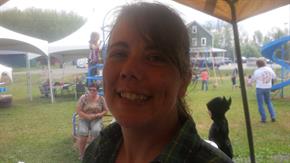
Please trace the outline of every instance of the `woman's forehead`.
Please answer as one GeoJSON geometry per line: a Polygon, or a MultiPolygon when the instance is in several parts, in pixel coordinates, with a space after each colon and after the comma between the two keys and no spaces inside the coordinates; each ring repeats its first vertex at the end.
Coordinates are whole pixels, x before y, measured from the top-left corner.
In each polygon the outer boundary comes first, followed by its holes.
{"type": "Polygon", "coordinates": [[[109,41],[109,44],[113,44],[111,43],[117,41],[120,39],[132,39],[136,42],[137,41],[144,41],[144,39],[141,33],[133,26],[127,21],[125,20],[121,20],[117,22],[112,30],[109,41]]]}

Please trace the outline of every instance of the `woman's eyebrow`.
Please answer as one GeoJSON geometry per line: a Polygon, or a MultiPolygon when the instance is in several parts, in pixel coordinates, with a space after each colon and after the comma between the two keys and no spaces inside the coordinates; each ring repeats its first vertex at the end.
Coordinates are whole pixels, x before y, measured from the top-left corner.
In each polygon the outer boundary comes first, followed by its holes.
{"type": "Polygon", "coordinates": [[[109,48],[120,47],[125,48],[129,48],[128,44],[127,43],[122,41],[117,41],[119,42],[116,42],[110,45],[109,48]]]}
{"type": "Polygon", "coordinates": [[[160,49],[155,45],[147,45],[145,48],[145,50],[155,50],[160,51],[160,49]]]}

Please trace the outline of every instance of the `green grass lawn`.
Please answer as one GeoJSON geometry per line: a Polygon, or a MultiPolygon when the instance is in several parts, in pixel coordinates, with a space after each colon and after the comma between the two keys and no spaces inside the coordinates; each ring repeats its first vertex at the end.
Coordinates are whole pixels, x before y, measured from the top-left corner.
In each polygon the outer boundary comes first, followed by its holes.
{"type": "MultiPolygon", "coordinates": [[[[78,157],[78,153],[74,147],[71,135],[72,131],[72,125],[71,121],[72,115],[75,110],[76,101],[73,96],[60,97],[56,97],[56,101],[53,105],[48,98],[40,98],[40,94],[38,89],[39,81],[39,75],[33,75],[33,101],[29,101],[27,94],[27,84],[25,75],[15,75],[13,84],[9,86],[9,93],[13,94],[13,104],[11,108],[0,109],[0,163],[16,163],[21,160],[27,163],[40,163],[44,162],[59,163],[70,163],[79,162],[78,157]]],[[[230,80],[228,76],[224,76],[222,80],[218,80],[219,85],[216,89],[212,87],[214,81],[210,81],[209,90],[208,92],[201,91],[199,82],[196,86],[191,85],[188,90],[187,100],[193,116],[197,125],[198,131],[203,138],[207,138],[209,128],[212,122],[207,112],[206,103],[211,99],[217,96],[221,96],[232,97],[232,105],[230,110],[227,114],[230,131],[230,136],[232,143],[236,162],[249,162],[249,152],[245,122],[241,94],[239,88],[232,90],[230,80]]],[[[253,133],[255,149],[256,162],[263,163],[290,162],[290,127],[289,123],[290,117],[290,93],[289,87],[284,90],[285,99],[278,98],[273,101],[277,114],[277,122],[273,123],[269,122],[265,124],[260,123],[260,117],[258,113],[254,88],[248,88],[247,93],[253,133]]],[[[106,122],[110,121],[110,117],[106,116],[106,122]]]]}

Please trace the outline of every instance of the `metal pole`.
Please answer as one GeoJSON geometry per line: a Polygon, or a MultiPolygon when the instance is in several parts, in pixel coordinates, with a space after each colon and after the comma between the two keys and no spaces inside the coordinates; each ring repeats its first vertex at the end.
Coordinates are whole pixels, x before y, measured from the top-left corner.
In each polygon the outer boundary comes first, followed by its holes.
{"type": "MultiPolygon", "coordinates": [[[[285,67],[283,66],[281,66],[281,82],[284,82],[285,75],[284,77],[285,71],[285,67]]],[[[285,60],[285,50],[283,46],[281,46],[281,59],[284,60],[285,60]]],[[[281,90],[280,94],[280,98],[284,98],[284,87],[282,87],[281,90]]]]}
{"type": "Polygon", "coordinates": [[[52,83],[51,68],[50,61],[50,57],[48,54],[47,59],[48,69],[49,83],[50,89],[51,103],[54,103],[54,99],[53,88],[52,83]]]}
{"type": "Polygon", "coordinates": [[[243,65],[242,66],[241,52],[239,38],[238,28],[236,18],[236,12],[234,3],[237,1],[233,1],[229,0],[227,1],[231,9],[232,19],[232,23],[234,35],[234,40],[236,53],[237,63],[238,67],[240,84],[242,97],[244,112],[245,119],[246,123],[247,132],[248,142],[249,146],[251,163],[255,163],[255,157],[253,139],[251,125],[250,118],[248,102],[247,97],[245,84],[244,80],[243,65]]]}
{"type": "Polygon", "coordinates": [[[29,72],[29,88],[30,92],[29,90],[30,95],[29,98],[30,96],[30,101],[34,100],[33,99],[32,94],[32,85],[31,72],[31,68],[29,56],[29,52],[27,55],[28,55],[28,60],[27,64],[28,62],[29,72]]]}
{"type": "Polygon", "coordinates": [[[30,66],[29,53],[27,53],[26,56],[26,67],[28,71],[27,74],[27,82],[28,96],[31,102],[33,100],[32,97],[32,92],[31,77],[31,73],[30,69],[31,71],[30,66]]]}

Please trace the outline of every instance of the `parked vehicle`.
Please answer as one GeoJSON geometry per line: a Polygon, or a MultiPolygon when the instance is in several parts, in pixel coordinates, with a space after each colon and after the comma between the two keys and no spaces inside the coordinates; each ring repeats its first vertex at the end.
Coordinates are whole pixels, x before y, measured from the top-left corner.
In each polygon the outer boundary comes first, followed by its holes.
{"type": "Polygon", "coordinates": [[[80,58],[82,59],[78,59],[76,62],[76,67],[79,68],[87,68],[88,66],[88,58],[80,58]]]}

